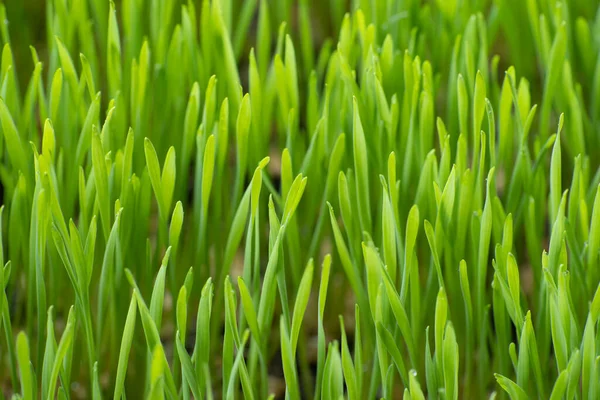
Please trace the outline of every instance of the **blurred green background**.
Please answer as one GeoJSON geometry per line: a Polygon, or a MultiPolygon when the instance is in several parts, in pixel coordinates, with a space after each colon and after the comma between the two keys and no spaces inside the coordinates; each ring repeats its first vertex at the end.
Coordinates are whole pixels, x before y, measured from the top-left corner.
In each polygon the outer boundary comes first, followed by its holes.
{"type": "MultiPolygon", "coordinates": [[[[579,18],[586,21],[592,29],[590,36],[594,42],[600,41],[600,32],[595,32],[593,28],[600,26],[599,0],[551,1],[503,0],[465,0],[459,1],[430,0],[266,0],[269,5],[273,39],[282,20],[288,22],[287,29],[296,39],[299,33],[297,10],[300,3],[308,4],[311,23],[311,35],[317,51],[327,38],[331,39],[334,48],[344,13],[360,7],[365,13],[366,22],[376,22],[378,42],[381,43],[386,34],[390,34],[400,48],[408,48],[413,34],[425,40],[418,52],[423,59],[427,59],[435,66],[434,71],[446,77],[455,39],[463,33],[469,18],[480,11],[487,23],[487,39],[490,58],[496,54],[500,55],[500,71],[504,71],[509,65],[514,65],[518,75],[527,77],[534,93],[540,93],[542,84],[539,56],[536,51],[528,17],[528,7],[537,7],[539,12],[545,15],[552,31],[557,7],[564,2],[565,16],[572,21],[567,25],[576,26],[575,20],[579,18]],[[435,10],[452,7],[450,19],[435,10]],[[553,3],[556,9],[546,9],[553,3]],[[410,31],[407,27],[415,27],[415,32],[410,31]]],[[[80,1],[85,1],[90,11],[96,1],[88,0],[0,0],[6,8],[6,18],[3,22],[7,24],[17,67],[17,77],[23,89],[26,85],[33,69],[29,46],[34,45],[42,62],[47,62],[46,41],[50,36],[47,31],[47,8],[62,3],[67,10],[80,1]]],[[[588,64],[596,62],[594,54],[570,54],[575,79],[581,82],[589,75],[588,64]]],[[[249,33],[245,38],[244,49],[240,63],[242,70],[249,50],[255,43],[255,24],[257,17],[255,14],[249,33]]],[[[257,0],[231,0],[233,10],[237,13],[249,2],[257,4],[257,0]]],[[[137,0],[141,14],[149,7],[150,0],[137,0]]],[[[121,18],[123,0],[115,0],[117,18],[121,18]]],[[[198,15],[201,9],[203,0],[193,0],[198,15]]],[[[180,7],[175,7],[174,21],[180,20],[180,7]]],[[[164,0],[180,5],[186,4],[187,0],[164,0]]],[[[92,31],[96,32],[97,22],[92,20],[92,31]]],[[[580,33],[571,31],[568,35],[575,35],[580,33]]],[[[588,90],[584,87],[583,92],[586,97],[588,90]]],[[[575,52],[579,49],[568,49],[575,52]]]]}

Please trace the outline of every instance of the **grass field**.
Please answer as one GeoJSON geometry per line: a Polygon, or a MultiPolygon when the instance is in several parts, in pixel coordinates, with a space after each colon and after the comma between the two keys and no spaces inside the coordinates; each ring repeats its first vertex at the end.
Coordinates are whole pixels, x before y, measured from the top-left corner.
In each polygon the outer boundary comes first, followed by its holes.
{"type": "Polygon", "coordinates": [[[596,0],[147,0],[0,0],[0,289],[0,399],[176,399],[485,399],[600,399],[600,2],[596,0]]]}

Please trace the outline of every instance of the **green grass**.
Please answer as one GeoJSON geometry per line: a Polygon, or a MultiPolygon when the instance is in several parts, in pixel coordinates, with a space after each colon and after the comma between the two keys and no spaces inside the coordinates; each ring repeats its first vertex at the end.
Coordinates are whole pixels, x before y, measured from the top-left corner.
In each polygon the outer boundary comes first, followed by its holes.
{"type": "Polygon", "coordinates": [[[109,398],[285,399],[563,399],[592,400],[600,397],[600,3],[596,0],[397,0],[195,0],[58,0],[34,1],[0,0],[0,197],[0,398],[47,399],[109,398]]]}

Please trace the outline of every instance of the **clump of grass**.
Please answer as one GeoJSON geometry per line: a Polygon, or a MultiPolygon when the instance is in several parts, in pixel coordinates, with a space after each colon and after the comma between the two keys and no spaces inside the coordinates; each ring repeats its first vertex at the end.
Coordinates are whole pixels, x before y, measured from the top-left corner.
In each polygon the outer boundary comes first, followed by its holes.
{"type": "Polygon", "coordinates": [[[47,0],[44,16],[16,1],[0,3],[0,39],[3,47],[0,68],[0,178],[3,205],[0,209],[0,397],[25,398],[223,398],[408,399],[509,398],[594,399],[600,396],[600,138],[598,134],[600,83],[600,6],[595,1],[410,1],[122,0],[47,0]],[[44,24],[43,40],[26,49],[44,24]]]}

